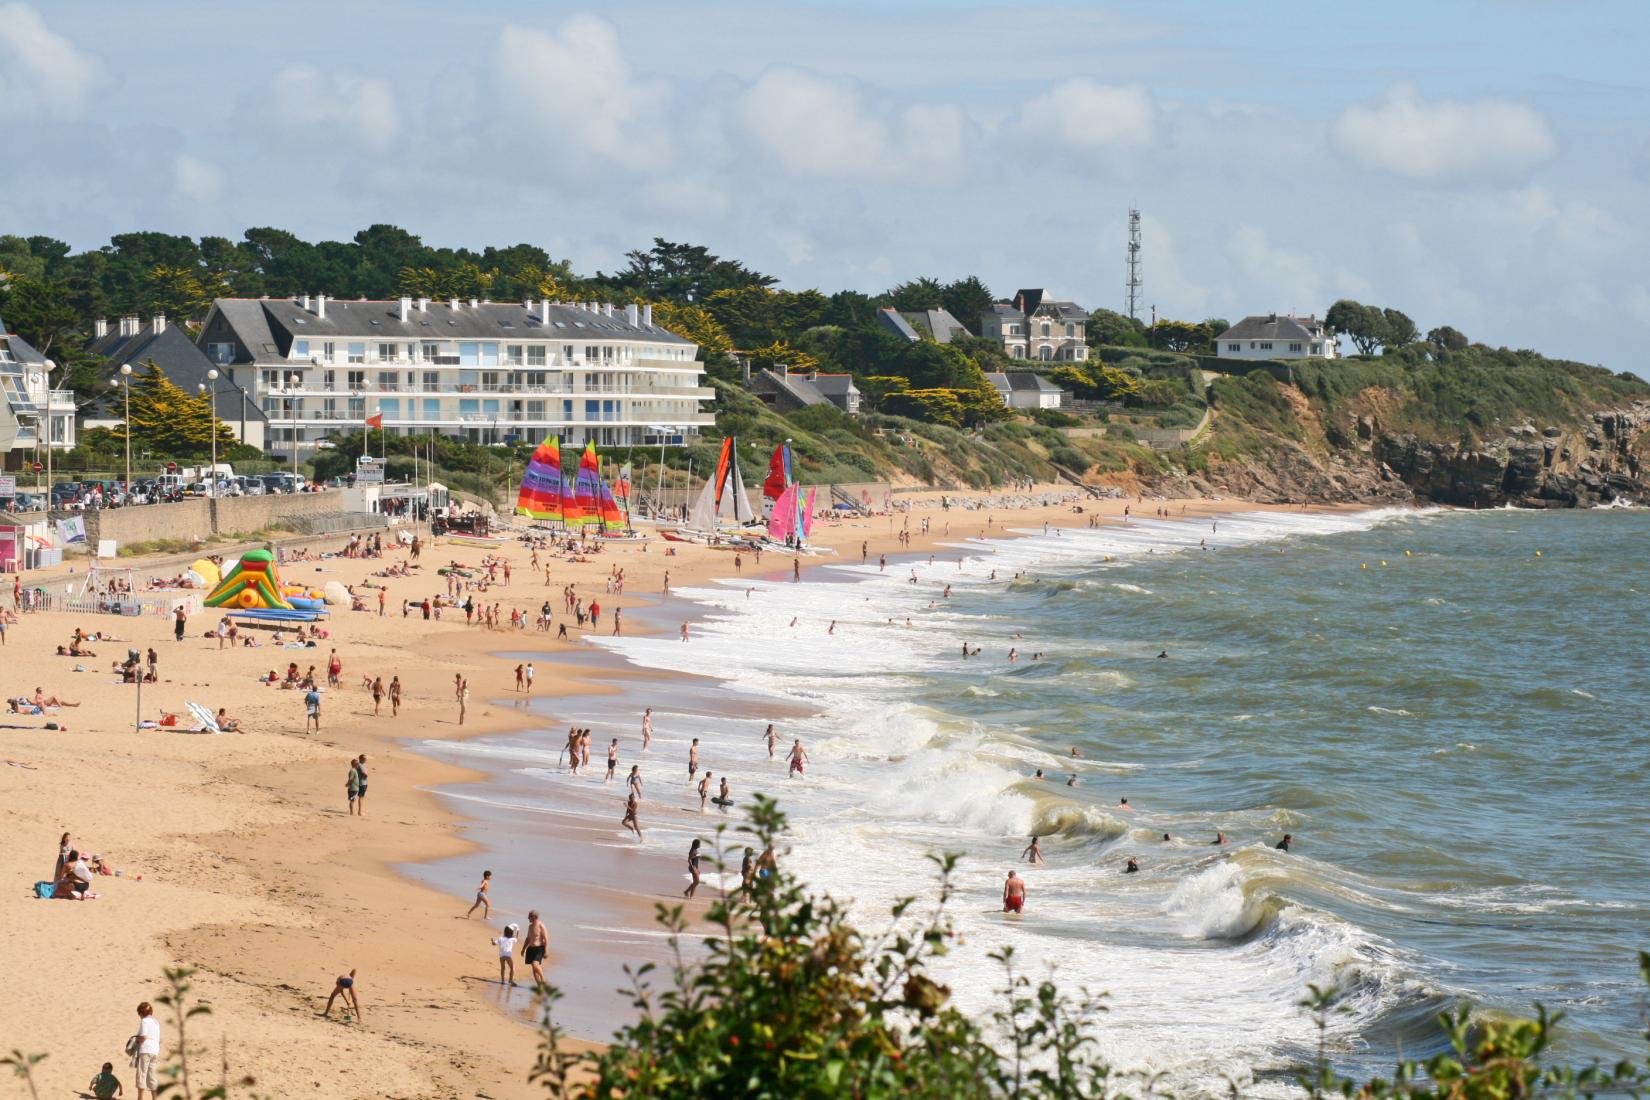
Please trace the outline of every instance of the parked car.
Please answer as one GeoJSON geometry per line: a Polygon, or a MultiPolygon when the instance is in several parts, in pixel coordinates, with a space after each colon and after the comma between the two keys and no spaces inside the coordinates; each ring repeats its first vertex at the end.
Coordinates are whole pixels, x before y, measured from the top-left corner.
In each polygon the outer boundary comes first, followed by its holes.
{"type": "Polygon", "coordinates": [[[259,478],[251,476],[242,476],[236,480],[242,493],[249,496],[266,495],[268,490],[263,481],[259,478]]]}
{"type": "Polygon", "coordinates": [[[62,482],[52,487],[51,492],[52,508],[64,508],[80,500],[84,490],[80,482],[62,482]]]}

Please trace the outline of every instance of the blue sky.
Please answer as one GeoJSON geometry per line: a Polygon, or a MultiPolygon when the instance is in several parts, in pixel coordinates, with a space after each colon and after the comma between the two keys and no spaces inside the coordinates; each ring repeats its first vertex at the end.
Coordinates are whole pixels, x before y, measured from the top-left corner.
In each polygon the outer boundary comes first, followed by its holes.
{"type": "Polygon", "coordinates": [[[1039,3],[928,2],[454,3],[285,0],[279,6],[162,0],[126,5],[87,0],[0,0],[0,232],[49,233],[84,248],[132,228],[233,235],[252,224],[341,239],[373,221],[398,223],[435,244],[539,243],[584,271],[612,268],[653,236],[703,243],[800,287],[879,289],[907,277],[977,274],[1000,293],[1039,284],[1091,306],[1121,306],[1124,222],[1131,202],[1144,211],[1146,299],[1171,318],[1322,309],[1343,295],[1404,309],[1424,328],[1447,323],[1489,343],[1533,347],[1644,374],[1650,315],[1650,11],[1642,3],[1551,0],[1354,4],[1265,2],[1039,3]]]}

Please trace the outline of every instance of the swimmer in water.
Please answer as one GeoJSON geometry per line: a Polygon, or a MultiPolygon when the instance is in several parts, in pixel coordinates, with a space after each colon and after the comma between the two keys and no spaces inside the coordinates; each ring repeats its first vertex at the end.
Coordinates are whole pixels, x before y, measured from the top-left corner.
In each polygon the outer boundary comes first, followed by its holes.
{"type": "Polygon", "coordinates": [[[1166,659],[1168,656],[1166,650],[1162,650],[1157,656],[1158,659],[1166,659]]]}
{"type": "Polygon", "coordinates": [[[1172,836],[1167,832],[1163,834],[1163,841],[1167,843],[1172,841],[1172,836]]]}
{"type": "Polygon", "coordinates": [[[1032,864],[1041,864],[1046,863],[1042,855],[1038,836],[1033,835],[1030,839],[1030,843],[1022,853],[1021,859],[1032,864]]]}
{"type": "Polygon", "coordinates": [[[1275,849],[1287,852],[1291,850],[1292,839],[1292,834],[1285,834],[1281,840],[1275,845],[1275,849]]]}
{"type": "Polygon", "coordinates": [[[1136,858],[1132,857],[1127,859],[1124,873],[1129,874],[1138,873],[1140,869],[1136,858]]]}
{"type": "Polygon", "coordinates": [[[1217,831],[1215,840],[1210,843],[1213,845],[1218,846],[1230,844],[1223,831],[1217,831]]]}
{"type": "Polygon", "coordinates": [[[1077,776],[1073,774],[1068,777],[1066,785],[1069,787],[1075,787],[1077,784],[1077,776]]]}
{"type": "Polygon", "coordinates": [[[1117,809],[1121,811],[1133,812],[1135,808],[1131,805],[1126,797],[1121,798],[1121,799],[1117,809]]]}

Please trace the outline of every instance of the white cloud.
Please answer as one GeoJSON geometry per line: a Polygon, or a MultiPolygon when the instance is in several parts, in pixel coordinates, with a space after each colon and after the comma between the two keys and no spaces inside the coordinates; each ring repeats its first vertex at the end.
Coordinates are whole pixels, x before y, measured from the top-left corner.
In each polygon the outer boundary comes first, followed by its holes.
{"type": "Polygon", "coordinates": [[[0,4],[0,117],[35,118],[40,116],[75,117],[82,113],[91,94],[104,82],[101,63],[79,50],[65,38],[51,31],[33,8],[23,3],[0,4]]]}
{"type": "Polygon", "coordinates": [[[496,52],[496,80],[508,106],[524,114],[532,130],[517,137],[533,144],[550,143],[549,153],[573,170],[584,168],[577,158],[592,154],[612,163],[638,168],[662,168],[669,162],[669,143],[662,113],[669,97],[664,83],[635,76],[621,52],[618,35],[612,24],[591,15],[578,15],[564,22],[557,33],[522,27],[507,27],[500,36],[496,52]]]}
{"type": "Polygon", "coordinates": [[[1542,114],[1515,102],[1491,98],[1473,101],[1423,100],[1412,85],[1397,85],[1379,102],[1346,108],[1332,126],[1331,139],[1339,153],[1358,165],[1420,182],[1435,183],[1480,179],[1503,180],[1520,176],[1557,154],[1557,141],[1542,114]]]}
{"type": "Polygon", "coordinates": [[[391,147],[400,133],[400,122],[394,93],[386,81],[371,78],[329,75],[306,63],[288,66],[278,73],[263,102],[264,115],[269,124],[289,135],[305,137],[315,150],[342,146],[364,152],[381,152],[391,147]]]}
{"type": "Polygon", "coordinates": [[[1130,150],[1148,145],[1154,138],[1156,109],[1146,89],[1138,85],[1105,85],[1084,76],[1063,81],[1046,92],[1026,102],[1020,113],[1020,132],[1036,135],[1050,134],[1070,150],[1082,153],[1097,154],[1130,150]]]}
{"type": "Polygon", "coordinates": [[[1286,311],[1296,313],[1313,313],[1323,308],[1323,281],[1320,261],[1308,254],[1272,244],[1266,231],[1244,224],[1233,231],[1226,245],[1226,252],[1252,301],[1248,308],[1255,312],[1286,311]]]}
{"type": "Polygon", "coordinates": [[[178,196],[187,202],[205,204],[214,202],[221,194],[224,177],[222,171],[214,165],[187,154],[179,154],[174,160],[174,187],[178,196]]]}
{"type": "Polygon", "coordinates": [[[793,68],[777,68],[764,73],[742,96],[738,111],[745,132],[791,176],[833,179],[878,179],[925,178],[930,182],[944,182],[933,175],[955,167],[962,157],[968,123],[962,111],[951,105],[919,104],[902,108],[869,102],[855,85],[793,68]]]}

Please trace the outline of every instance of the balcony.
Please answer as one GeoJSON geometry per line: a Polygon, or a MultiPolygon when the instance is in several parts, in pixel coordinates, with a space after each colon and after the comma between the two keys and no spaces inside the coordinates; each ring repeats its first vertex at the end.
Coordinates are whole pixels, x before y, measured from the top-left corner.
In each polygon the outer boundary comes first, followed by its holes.
{"type": "Polygon", "coordinates": [[[570,379],[560,383],[540,386],[501,384],[417,383],[376,383],[354,388],[344,385],[299,385],[290,391],[267,387],[260,392],[262,397],[283,402],[291,398],[308,398],[340,395],[369,400],[378,395],[404,395],[453,396],[486,394],[513,397],[526,397],[546,395],[562,396],[615,397],[636,396],[702,400],[712,399],[715,395],[714,388],[699,386],[668,386],[646,383],[617,383],[605,386],[578,386],[570,379]]]}

